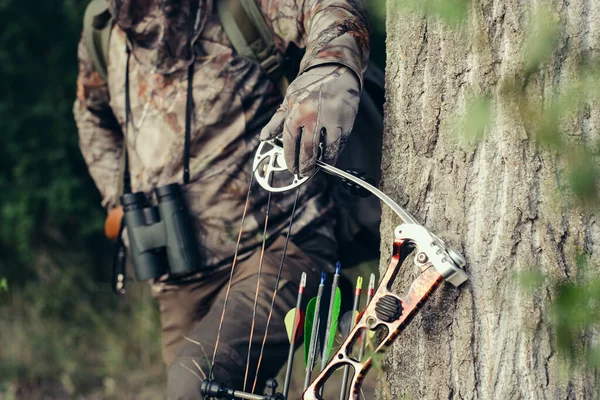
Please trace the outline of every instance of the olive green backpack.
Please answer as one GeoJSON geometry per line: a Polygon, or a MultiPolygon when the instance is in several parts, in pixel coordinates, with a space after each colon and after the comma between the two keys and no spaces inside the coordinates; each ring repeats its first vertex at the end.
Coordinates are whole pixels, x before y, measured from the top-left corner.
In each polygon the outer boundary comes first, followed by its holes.
{"type": "MultiPolygon", "coordinates": [[[[287,83],[296,76],[302,53],[292,45],[285,55],[278,52],[274,42],[273,34],[255,0],[216,0],[217,11],[223,27],[229,39],[238,55],[258,62],[274,82],[278,84],[283,96],[287,88],[287,83]]],[[[370,62],[364,76],[364,86],[358,113],[352,133],[337,163],[339,168],[359,170],[379,183],[383,129],[384,75],[381,69],[370,62]]],[[[346,266],[379,257],[379,226],[381,214],[380,202],[373,196],[362,198],[354,196],[343,189],[339,181],[332,181],[332,191],[338,215],[337,237],[340,250],[340,259],[346,266]]],[[[107,81],[107,69],[108,51],[113,22],[108,6],[107,0],[92,0],[85,11],[83,30],[83,39],[94,67],[103,78],[107,81]]]]}
{"type": "MultiPolygon", "coordinates": [[[[278,83],[283,74],[282,65],[285,57],[277,51],[274,42],[273,35],[262,14],[254,0],[217,0],[216,4],[218,13],[225,31],[234,48],[240,56],[257,61],[269,75],[273,79],[278,83]]],[[[106,80],[107,76],[107,68],[108,48],[113,25],[113,20],[109,10],[107,0],[92,0],[85,11],[83,29],[83,38],[93,65],[100,75],[106,80]]]]}

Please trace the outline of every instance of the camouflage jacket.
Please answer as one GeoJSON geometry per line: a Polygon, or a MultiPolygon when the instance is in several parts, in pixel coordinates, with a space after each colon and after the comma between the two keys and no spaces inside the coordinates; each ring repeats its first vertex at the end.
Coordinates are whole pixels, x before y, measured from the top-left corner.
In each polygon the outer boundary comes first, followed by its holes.
{"type": "MultiPolygon", "coordinates": [[[[156,10],[164,5],[146,6],[145,15],[127,15],[114,26],[108,54],[108,82],[104,81],[94,69],[82,41],[79,46],[79,72],[74,112],[80,138],[81,151],[107,208],[114,204],[119,183],[119,160],[124,141],[125,123],[125,101],[126,43],[128,38],[134,47],[129,66],[131,114],[127,142],[132,190],[150,193],[156,187],[182,180],[187,80],[187,66],[191,61],[190,51],[175,46],[178,25],[190,16],[160,20],[174,10],[156,10]],[[161,27],[160,35],[147,34],[149,26],[161,27]],[[147,41],[160,36],[164,39],[161,46],[147,41]]],[[[202,1],[195,33],[189,39],[197,49],[193,82],[194,115],[192,119],[190,183],[183,188],[190,213],[195,223],[198,241],[205,266],[214,267],[226,264],[233,256],[251,173],[252,158],[259,142],[259,131],[269,120],[282,100],[278,89],[257,63],[237,56],[222,27],[211,1],[202,1]]],[[[256,0],[273,31],[277,47],[283,53],[291,42],[306,51],[300,65],[300,73],[311,67],[327,63],[343,64],[353,70],[361,80],[368,57],[369,26],[360,0],[256,0]]],[[[292,235],[319,234],[332,237],[332,206],[322,179],[317,178],[302,187],[292,235]]],[[[255,189],[245,222],[242,249],[248,250],[261,243],[267,194],[255,189]]],[[[273,195],[268,234],[273,237],[285,230],[295,195],[293,191],[273,195]]],[[[113,0],[113,11],[130,0],[113,0]]],[[[176,2],[181,13],[188,1],[176,2]]],[[[136,7],[128,7],[135,14],[136,7]]]]}

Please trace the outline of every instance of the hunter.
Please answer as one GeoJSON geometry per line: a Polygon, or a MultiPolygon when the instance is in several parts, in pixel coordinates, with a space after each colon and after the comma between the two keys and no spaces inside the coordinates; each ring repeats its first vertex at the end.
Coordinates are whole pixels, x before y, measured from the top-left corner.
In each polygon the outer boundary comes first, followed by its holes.
{"type": "MultiPolygon", "coordinates": [[[[98,72],[82,39],[78,49],[79,71],[74,113],[79,133],[81,151],[108,212],[117,205],[123,174],[120,164],[125,147],[131,191],[150,194],[155,187],[180,182],[202,260],[194,273],[174,278],[167,275],[151,281],[153,296],[158,300],[162,327],[162,353],[167,369],[168,399],[200,399],[200,375],[208,373],[252,171],[252,159],[259,142],[282,134],[286,163],[291,171],[305,177],[315,170],[316,157],[334,164],[352,128],[358,107],[363,77],[369,55],[369,22],[360,0],[255,0],[272,33],[277,54],[285,54],[292,45],[304,51],[296,76],[282,98],[279,86],[260,63],[237,53],[220,20],[216,3],[223,0],[108,0],[108,8],[113,21],[106,63],[106,79],[98,72]],[[183,180],[186,156],[189,163],[189,176],[183,180]],[[186,128],[190,139],[186,145],[186,128]],[[320,155],[319,144],[325,144],[320,155]]],[[[301,187],[282,278],[260,371],[260,384],[276,374],[285,361],[288,344],[283,320],[286,312],[294,307],[301,272],[308,273],[308,294],[315,293],[320,271],[331,270],[336,254],[333,205],[322,176],[318,175],[301,187]]],[[[244,380],[265,213],[267,192],[255,189],[248,211],[214,369],[215,379],[240,390],[244,380]]],[[[251,357],[254,363],[259,353],[286,234],[287,224],[296,193],[273,194],[267,236],[251,357]]]]}

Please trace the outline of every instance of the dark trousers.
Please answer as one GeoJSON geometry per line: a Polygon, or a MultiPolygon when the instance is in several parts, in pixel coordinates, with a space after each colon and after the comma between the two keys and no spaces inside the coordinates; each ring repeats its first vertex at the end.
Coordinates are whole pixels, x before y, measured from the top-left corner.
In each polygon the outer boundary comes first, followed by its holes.
{"type": "MultiPolygon", "coordinates": [[[[230,274],[229,268],[196,282],[179,285],[164,285],[159,289],[155,288],[154,293],[159,302],[162,328],[163,356],[168,365],[167,380],[168,400],[199,399],[201,382],[209,372],[230,274]]],[[[213,374],[216,380],[238,390],[242,390],[246,381],[245,391],[251,391],[255,381],[256,370],[271,306],[277,273],[283,252],[284,238],[280,237],[265,250],[255,318],[253,318],[260,254],[259,248],[237,264],[232,283],[218,346],[213,374]],[[254,321],[254,327],[249,368],[247,373],[249,335],[254,321]]],[[[336,246],[327,240],[313,238],[297,246],[290,241],[287,251],[283,271],[271,317],[255,391],[261,394],[266,379],[274,377],[286,361],[289,345],[283,320],[287,312],[296,305],[297,290],[302,272],[306,272],[309,278],[304,298],[315,296],[321,270],[331,270],[336,246]]]]}

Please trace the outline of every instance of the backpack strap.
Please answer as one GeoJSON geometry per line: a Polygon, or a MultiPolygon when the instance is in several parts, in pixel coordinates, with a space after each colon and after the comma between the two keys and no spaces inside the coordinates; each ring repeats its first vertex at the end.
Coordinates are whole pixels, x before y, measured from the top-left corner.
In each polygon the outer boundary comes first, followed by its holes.
{"type": "MultiPolygon", "coordinates": [[[[88,5],[84,13],[83,30],[83,38],[85,46],[91,61],[95,69],[105,82],[108,82],[107,67],[108,54],[110,38],[113,26],[113,20],[106,0],[92,0],[88,5]]],[[[127,176],[125,176],[127,168],[127,155],[125,137],[119,161],[119,175],[117,191],[114,201],[115,206],[120,204],[120,198],[125,189],[127,176]]]]}
{"type": "Polygon", "coordinates": [[[88,5],[84,14],[83,29],[83,40],[93,65],[96,70],[105,81],[107,80],[107,70],[108,48],[113,24],[113,20],[109,10],[107,0],[92,0],[88,5]]]}
{"type": "Polygon", "coordinates": [[[217,0],[217,11],[223,27],[236,52],[241,56],[258,62],[273,81],[277,84],[284,95],[288,84],[282,67],[284,56],[276,50],[274,39],[274,35],[266,21],[264,16],[254,0],[217,0]]]}

